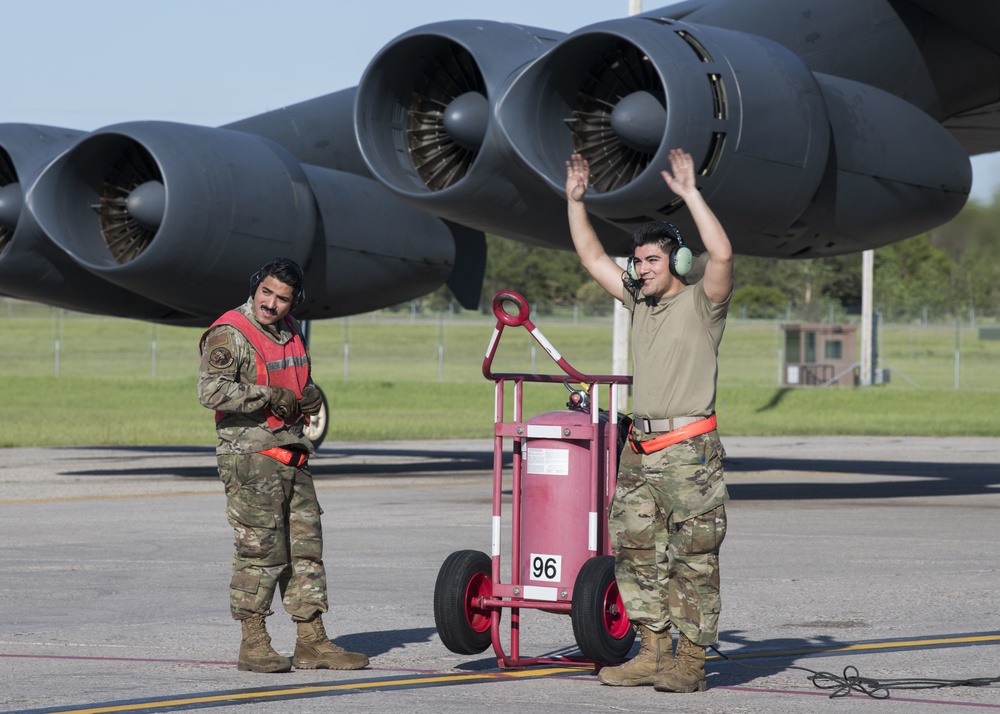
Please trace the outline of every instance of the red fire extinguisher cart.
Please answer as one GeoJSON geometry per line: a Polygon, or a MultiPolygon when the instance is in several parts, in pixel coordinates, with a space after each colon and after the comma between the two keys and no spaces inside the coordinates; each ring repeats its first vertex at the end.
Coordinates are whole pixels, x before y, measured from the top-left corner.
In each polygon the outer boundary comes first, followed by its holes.
{"type": "Polygon", "coordinates": [[[572,367],[531,322],[527,301],[514,291],[500,291],[491,303],[497,322],[483,362],[483,375],[495,383],[492,554],[471,550],[454,551],[444,562],[437,577],[434,596],[435,623],[444,645],[458,654],[479,654],[492,644],[501,668],[517,668],[540,664],[610,664],[624,659],[636,638],[617,590],[607,530],[607,511],[615,486],[621,423],[614,386],[632,383],[628,376],[582,374],[572,367]],[[525,657],[520,656],[520,611],[525,608],[570,615],[581,656],[525,657]],[[564,374],[492,373],[492,362],[505,327],[524,326],[562,370],[564,374]],[[525,419],[522,414],[522,392],[526,383],[564,383],[571,392],[566,410],[549,412],[525,419]],[[503,533],[504,438],[512,441],[510,534],[503,533]],[[501,642],[502,610],[510,609],[509,653],[501,642]],[[503,543],[510,544],[510,577],[505,582],[500,571],[503,543]],[[508,387],[513,386],[512,421],[504,421],[508,387]],[[608,410],[599,409],[602,386],[608,398],[608,410]]]}

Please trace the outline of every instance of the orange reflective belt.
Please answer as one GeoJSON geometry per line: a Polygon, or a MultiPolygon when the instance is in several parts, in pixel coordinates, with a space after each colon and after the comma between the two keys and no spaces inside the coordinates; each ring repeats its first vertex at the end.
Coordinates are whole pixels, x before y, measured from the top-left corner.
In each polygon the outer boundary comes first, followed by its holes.
{"type": "Polygon", "coordinates": [[[692,423],[643,442],[633,440],[630,429],[629,442],[635,453],[650,454],[687,439],[707,433],[717,428],[717,415],[713,414],[709,417],[692,423]]]}
{"type": "Polygon", "coordinates": [[[308,458],[308,453],[286,449],[279,447],[273,447],[258,453],[272,458],[286,465],[298,468],[304,465],[308,458]]]}

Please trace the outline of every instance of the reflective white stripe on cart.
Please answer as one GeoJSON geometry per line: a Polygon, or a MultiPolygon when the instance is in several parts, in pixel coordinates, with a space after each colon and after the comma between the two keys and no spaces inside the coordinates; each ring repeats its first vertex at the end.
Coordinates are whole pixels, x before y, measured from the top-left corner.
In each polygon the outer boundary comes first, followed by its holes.
{"type": "Polygon", "coordinates": [[[544,587],[525,585],[523,589],[524,598],[534,600],[557,601],[557,589],[553,587],[544,587]]]}
{"type": "Polygon", "coordinates": [[[529,331],[532,335],[546,351],[551,356],[554,361],[559,362],[562,358],[562,356],[537,328],[529,331]]]}
{"type": "Polygon", "coordinates": [[[589,512],[589,524],[588,547],[589,550],[593,551],[597,551],[597,530],[598,524],[596,512],[589,512]]]}
{"type": "Polygon", "coordinates": [[[492,523],[492,555],[495,556],[500,555],[500,538],[501,520],[500,516],[493,516],[492,523]]]}
{"type": "Polygon", "coordinates": [[[485,357],[488,359],[493,352],[496,344],[500,336],[501,332],[500,328],[494,328],[493,333],[489,341],[486,352],[485,357]]]}
{"type": "Polygon", "coordinates": [[[526,434],[528,438],[544,438],[555,439],[562,438],[562,427],[558,425],[538,425],[528,424],[526,434]]]}

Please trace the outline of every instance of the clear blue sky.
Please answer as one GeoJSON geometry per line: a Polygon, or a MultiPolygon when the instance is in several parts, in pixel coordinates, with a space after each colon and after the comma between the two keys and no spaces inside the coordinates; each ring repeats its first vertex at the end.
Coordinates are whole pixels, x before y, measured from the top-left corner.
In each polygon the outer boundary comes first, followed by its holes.
{"type": "MultiPolygon", "coordinates": [[[[0,121],[43,123],[88,130],[123,121],[155,119],[217,125],[357,85],[371,57],[393,38],[417,26],[446,20],[479,19],[505,21],[563,31],[628,14],[628,0],[285,0],[170,0],[22,0],[4,3],[4,48],[8,68],[0,85],[0,121]]],[[[647,4],[647,10],[670,3],[647,4]]]]}
{"type": "MultiPolygon", "coordinates": [[[[567,32],[593,23],[628,15],[629,0],[291,0],[281,3],[270,0],[20,0],[4,3],[4,48],[7,68],[0,84],[0,122],[28,122],[88,130],[124,121],[157,119],[215,126],[356,85],[372,55],[396,36],[422,24],[457,19],[484,19],[518,23],[567,32]]],[[[987,201],[1000,185],[1000,154],[974,160],[974,197],[987,201]]],[[[644,11],[673,3],[644,0],[644,11]]]]}

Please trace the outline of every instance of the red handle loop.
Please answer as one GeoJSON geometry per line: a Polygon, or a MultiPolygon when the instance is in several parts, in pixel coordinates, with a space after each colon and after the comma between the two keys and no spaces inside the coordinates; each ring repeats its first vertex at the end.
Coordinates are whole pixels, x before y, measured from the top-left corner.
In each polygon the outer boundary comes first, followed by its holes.
{"type": "Polygon", "coordinates": [[[492,303],[493,311],[498,320],[505,325],[514,327],[519,326],[528,320],[530,311],[527,301],[519,294],[513,291],[505,290],[497,293],[494,297],[492,303]],[[513,303],[517,309],[517,314],[511,314],[505,307],[507,303],[513,303]]]}

